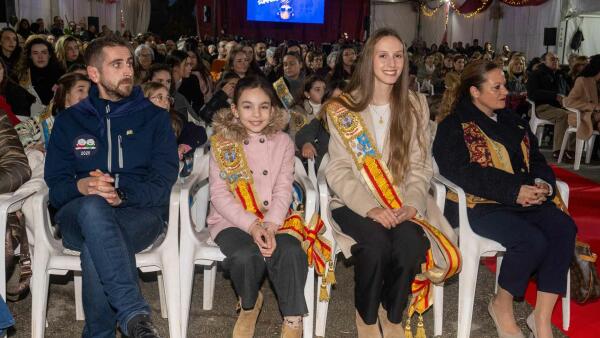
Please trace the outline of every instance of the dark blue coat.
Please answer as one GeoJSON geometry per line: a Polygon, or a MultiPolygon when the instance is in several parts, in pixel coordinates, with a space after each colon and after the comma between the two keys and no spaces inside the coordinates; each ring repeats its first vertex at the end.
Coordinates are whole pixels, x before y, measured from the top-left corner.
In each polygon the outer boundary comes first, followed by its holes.
{"type": "Polygon", "coordinates": [[[178,169],[177,145],[170,121],[168,112],[154,105],[144,97],[140,87],[134,87],[131,95],[117,102],[100,99],[97,86],[91,86],[88,98],[60,113],[55,121],[48,146],[45,164],[45,179],[50,191],[50,202],[57,210],[70,201],[81,196],[77,188],[77,180],[90,176],[89,172],[98,169],[115,177],[115,187],[120,188],[128,198],[119,207],[155,207],[168,205],[171,187],[177,179],[178,169]]]}

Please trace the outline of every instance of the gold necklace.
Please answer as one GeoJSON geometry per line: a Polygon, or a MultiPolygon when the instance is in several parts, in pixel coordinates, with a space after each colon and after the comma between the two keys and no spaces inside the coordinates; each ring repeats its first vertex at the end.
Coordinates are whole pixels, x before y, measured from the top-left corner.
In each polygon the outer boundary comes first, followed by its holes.
{"type": "Polygon", "coordinates": [[[371,112],[371,113],[376,115],[379,116],[379,121],[378,119],[379,124],[383,125],[384,124],[383,115],[382,113],[380,116],[379,112],[377,112],[369,103],[369,109],[371,112]]]}

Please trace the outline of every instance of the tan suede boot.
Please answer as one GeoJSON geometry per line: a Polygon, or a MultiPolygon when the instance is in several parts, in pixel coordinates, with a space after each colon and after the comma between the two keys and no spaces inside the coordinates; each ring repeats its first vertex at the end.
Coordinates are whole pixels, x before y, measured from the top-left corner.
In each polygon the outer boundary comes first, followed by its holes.
{"type": "Polygon", "coordinates": [[[357,310],[356,312],[356,323],[358,335],[358,338],[382,338],[378,323],[373,324],[368,326],[363,320],[357,310]]]}
{"type": "Polygon", "coordinates": [[[387,312],[380,304],[378,312],[379,322],[380,322],[384,338],[405,338],[404,329],[403,324],[395,324],[389,321],[387,316],[387,312]]]}
{"type": "Polygon", "coordinates": [[[303,330],[302,322],[300,322],[300,325],[295,327],[288,325],[284,322],[282,325],[281,338],[302,338],[303,330]]]}
{"type": "Polygon", "coordinates": [[[240,312],[234,328],[232,338],[252,338],[255,330],[255,326],[263,304],[263,296],[261,292],[259,292],[255,305],[253,309],[249,310],[240,309],[240,312]]]}

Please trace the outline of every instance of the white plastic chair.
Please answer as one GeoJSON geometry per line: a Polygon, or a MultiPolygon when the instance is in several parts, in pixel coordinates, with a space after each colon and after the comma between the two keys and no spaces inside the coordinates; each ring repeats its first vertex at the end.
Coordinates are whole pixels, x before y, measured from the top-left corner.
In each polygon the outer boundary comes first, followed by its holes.
{"type": "Polygon", "coordinates": [[[3,299],[6,299],[6,275],[5,256],[5,238],[7,224],[8,214],[20,210],[23,204],[28,197],[34,193],[22,193],[16,192],[14,193],[10,193],[0,194],[0,252],[2,256],[0,259],[0,293],[3,299]]]}
{"type": "MultiPolygon", "coordinates": [[[[195,265],[204,265],[203,296],[203,310],[212,310],[217,267],[217,263],[222,261],[226,258],[211,238],[205,224],[209,204],[208,169],[208,160],[210,155],[206,154],[202,167],[206,169],[200,174],[192,174],[184,183],[181,190],[181,235],[180,239],[181,303],[181,312],[182,316],[181,327],[184,338],[187,334],[195,265]]],[[[306,192],[305,219],[310,220],[316,209],[317,193],[310,180],[306,175],[301,161],[296,157],[295,164],[295,180],[303,186],[306,192]]],[[[303,337],[312,337],[314,316],[314,268],[309,268],[305,289],[305,298],[309,312],[303,321],[303,337]]]]}
{"type": "Polygon", "coordinates": [[[527,101],[531,106],[531,114],[529,122],[530,127],[533,134],[535,134],[538,140],[538,145],[542,145],[543,131],[544,131],[543,126],[548,125],[555,125],[551,121],[545,120],[538,117],[536,111],[536,107],[535,102],[528,98],[527,101]]]}
{"type": "MultiPolygon", "coordinates": [[[[507,250],[500,243],[480,236],[473,232],[468,220],[466,202],[466,196],[463,189],[439,174],[436,174],[433,180],[445,186],[458,195],[459,203],[459,246],[462,257],[462,269],[459,275],[458,316],[458,338],[468,338],[470,335],[474,300],[480,257],[493,257],[507,250]]],[[[569,286],[570,275],[567,275],[567,289],[566,296],[562,298],[563,318],[563,329],[568,331],[570,319],[570,284],[569,286]]],[[[557,187],[566,204],[568,203],[568,186],[563,182],[557,180],[557,187]]],[[[502,260],[500,255],[496,264],[496,289],[498,275],[502,260]]]]}
{"type": "MultiPolygon", "coordinates": [[[[341,252],[341,248],[337,244],[333,235],[332,220],[331,211],[329,205],[332,194],[327,184],[325,173],[325,169],[329,161],[329,155],[325,154],[321,162],[317,176],[319,192],[320,214],[323,221],[326,227],[325,236],[332,244],[332,261],[326,266],[327,270],[331,266],[335,267],[337,254],[341,252]]],[[[438,336],[442,334],[443,313],[443,285],[434,285],[434,301],[433,305],[434,317],[434,335],[438,336]]],[[[318,301],[316,305],[316,313],[315,336],[321,337],[325,337],[326,324],[329,300],[325,301],[318,301]]],[[[439,186],[433,186],[435,200],[445,199],[445,188],[439,186]]],[[[327,292],[331,299],[331,285],[327,284],[327,292]]],[[[323,276],[319,276],[317,285],[321,285],[323,276]]]]}
{"type": "MultiPolygon", "coordinates": [[[[579,170],[582,157],[584,149],[586,152],[586,156],[585,163],[588,164],[590,163],[596,136],[600,135],[598,131],[593,131],[592,135],[587,141],[576,138],[576,143],[574,165],[574,170],[579,170]]],[[[562,163],[563,156],[567,146],[568,140],[570,136],[576,134],[581,122],[580,120],[581,114],[579,110],[573,108],[565,107],[567,110],[576,114],[576,126],[574,127],[569,126],[565,132],[558,159],[558,163],[562,163]]]]}
{"type": "MultiPolygon", "coordinates": [[[[74,280],[76,308],[76,316],[78,320],[84,319],[82,301],[80,259],[78,253],[64,248],[62,241],[54,238],[49,214],[47,209],[48,203],[48,188],[44,189],[33,196],[34,217],[33,222],[36,234],[32,267],[33,273],[31,282],[32,296],[32,338],[43,338],[45,329],[49,281],[50,275],[65,275],[70,271],[76,271],[74,280]]],[[[171,262],[179,260],[178,241],[179,205],[180,184],[176,182],[171,191],[169,213],[169,223],[165,236],[160,236],[156,243],[149,248],[136,255],[136,265],[143,272],[162,271],[158,275],[159,292],[162,318],[168,318],[170,337],[177,338],[181,337],[180,314],[179,265],[171,262]]]]}

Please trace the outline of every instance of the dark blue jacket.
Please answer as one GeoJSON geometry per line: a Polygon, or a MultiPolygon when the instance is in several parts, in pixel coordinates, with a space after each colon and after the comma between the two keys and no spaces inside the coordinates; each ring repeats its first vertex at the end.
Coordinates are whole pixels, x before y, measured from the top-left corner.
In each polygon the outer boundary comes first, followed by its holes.
{"type": "Polygon", "coordinates": [[[177,145],[167,111],[154,105],[144,97],[140,87],[134,87],[131,95],[117,102],[100,99],[97,86],[91,86],[88,98],[60,113],[55,121],[48,147],[45,165],[45,179],[50,191],[50,202],[57,210],[73,199],[82,196],[77,188],[77,180],[90,176],[89,172],[98,169],[115,177],[115,187],[120,188],[126,195],[127,199],[119,207],[156,207],[168,205],[171,187],[177,179],[178,169],[177,145]]]}

